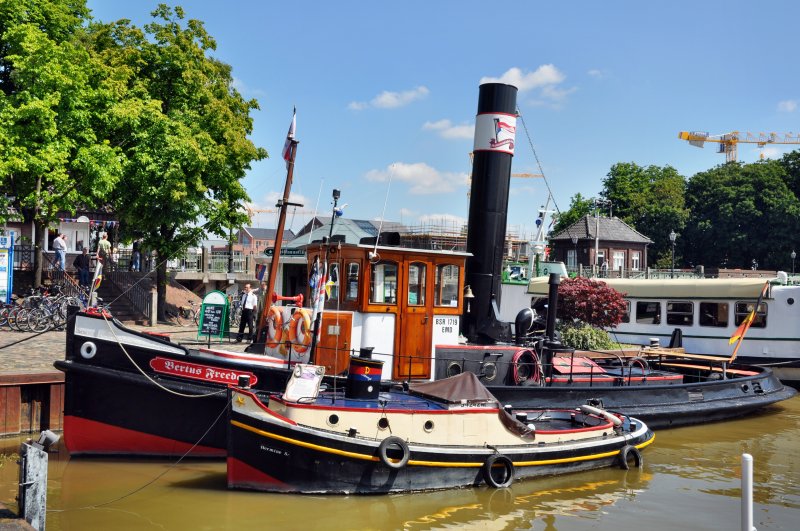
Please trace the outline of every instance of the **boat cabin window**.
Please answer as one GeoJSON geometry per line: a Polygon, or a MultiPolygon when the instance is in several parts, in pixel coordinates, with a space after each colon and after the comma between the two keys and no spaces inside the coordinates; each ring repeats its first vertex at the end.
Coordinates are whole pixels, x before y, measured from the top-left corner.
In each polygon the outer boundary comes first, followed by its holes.
{"type": "Polygon", "coordinates": [[[693,303],[688,301],[667,301],[666,306],[667,320],[667,324],[681,326],[691,326],[693,323],[693,303]]]}
{"type": "Polygon", "coordinates": [[[636,323],[641,324],[660,324],[661,320],[661,306],[659,301],[637,301],[636,308],[636,323]]]}
{"type": "Polygon", "coordinates": [[[699,322],[700,326],[717,327],[727,327],[729,319],[729,303],[711,302],[701,302],[699,306],[699,322]]]}
{"type": "Polygon", "coordinates": [[[413,263],[409,265],[408,288],[408,295],[407,302],[409,306],[425,306],[426,276],[426,265],[423,263],[413,263]]]}
{"type": "Polygon", "coordinates": [[[358,298],[358,287],[360,264],[356,262],[351,262],[346,265],[346,284],[344,298],[345,301],[356,301],[358,298]]]}
{"type": "MultiPolygon", "coordinates": [[[[734,325],[739,326],[754,308],[756,303],[752,302],[736,302],[735,307],[735,318],[734,325]]],[[[754,319],[750,326],[754,328],[765,328],[767,319],[767,304],[763,301],[759,306],[754,319]]]]}
{"type": "Polygon", "coordinates": [[[623,323],[628,323],[630,322],[631,302],[628,300],[624,300],[625,307],[625,311],[621,321],[623,323]]]}
{"type": "Polygon", "coordinates": [[[435,306],[457,307],[458,303],[458,296],[459,276],[460,268],[455,265],[439,265],[436,267],[435,284],[435,297],[434,302],[435,306]]]}
{"type": "Polygon", "coordinates": [[[396,295],[398,276],[398,266],[396,262],[381,261],[372,265],[369,302],[381,304],[396,304],[396,295]]]}

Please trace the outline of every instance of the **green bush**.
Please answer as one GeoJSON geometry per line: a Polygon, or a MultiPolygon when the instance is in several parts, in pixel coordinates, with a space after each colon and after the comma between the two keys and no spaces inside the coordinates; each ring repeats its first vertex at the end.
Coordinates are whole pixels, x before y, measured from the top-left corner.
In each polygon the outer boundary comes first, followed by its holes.
{"type": "Polygon", "coordinates": [[[618,343],[611,340],[607,332],[601,329],[582,323],[578,323],[565,326],[560,330],[562,343],[578,350],[601,350],[614,349],[619,347],[618,343]]]}

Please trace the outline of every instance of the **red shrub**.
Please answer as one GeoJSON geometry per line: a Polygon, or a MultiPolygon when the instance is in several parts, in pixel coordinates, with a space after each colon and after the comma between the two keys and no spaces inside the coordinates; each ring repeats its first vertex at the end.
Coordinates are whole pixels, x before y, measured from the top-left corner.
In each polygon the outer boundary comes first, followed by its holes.
{"type": "Polygon", "coordinates": [[[577,277],[570,279],[562,279],[558,292],[559,298],[557,316],[564,321],[569,322],[577,320],[599,328],[607,328],[615,326],[621,322],[626,310],[626,304],[621,293],[608,286],[604,282],[590,279],[585,277],[577,277]]]}

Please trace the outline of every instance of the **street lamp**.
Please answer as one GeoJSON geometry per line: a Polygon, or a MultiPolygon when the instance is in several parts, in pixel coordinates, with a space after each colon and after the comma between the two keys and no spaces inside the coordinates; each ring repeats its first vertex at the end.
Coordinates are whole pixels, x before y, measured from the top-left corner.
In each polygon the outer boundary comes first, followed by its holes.
{"type": "Polygon", "coordinates": [[[793,250],[790,255],[792,260],[792,275],[796,274],[795,273],[795,259],[797,255],[795,251],[796,250],[793,250]]]}
{"type": "Polygon", "coordinates": [[[675,254],[675,242],[677,236],[673,229],[669,234],[669,238],[671,245],[671,278],[674,278],[675,254]]]}

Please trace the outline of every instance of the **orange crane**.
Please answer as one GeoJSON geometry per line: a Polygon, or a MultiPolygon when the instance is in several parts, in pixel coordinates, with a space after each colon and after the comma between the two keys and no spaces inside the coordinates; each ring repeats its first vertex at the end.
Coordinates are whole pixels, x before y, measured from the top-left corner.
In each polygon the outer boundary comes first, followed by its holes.
{"type": "Polygon", "coordinates": [[[796,135],[792,133],[756,133],[735,131],[718,135],[711,135],[707,132],[693,132],[681,131],[678,135],[679,139],[688,141],[691,145],[702,148],[705,142],[711,142],[720,144],[717,152],[726,154],[726,162],[735,162],[737,159],[737,144],[742,143],[757,144],[761,149],[768,144],[800,144],[800,134],[796,135]]]}

